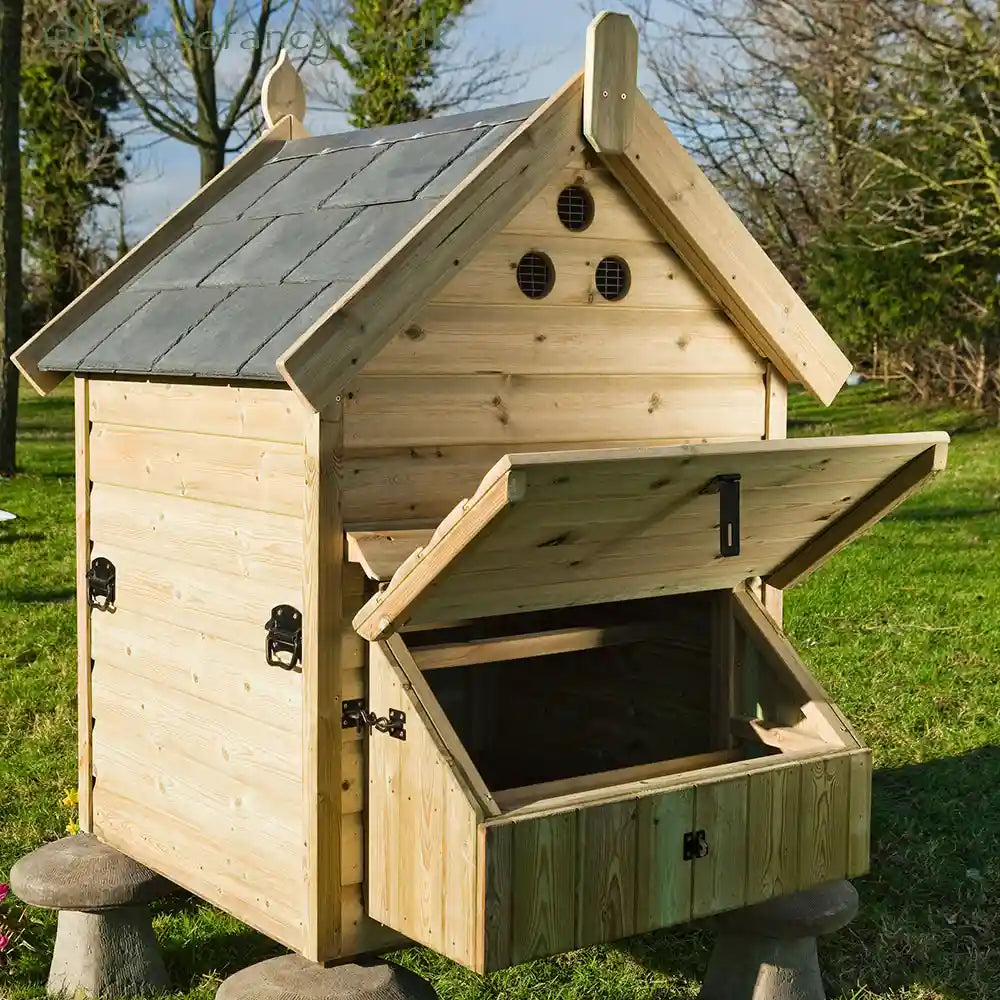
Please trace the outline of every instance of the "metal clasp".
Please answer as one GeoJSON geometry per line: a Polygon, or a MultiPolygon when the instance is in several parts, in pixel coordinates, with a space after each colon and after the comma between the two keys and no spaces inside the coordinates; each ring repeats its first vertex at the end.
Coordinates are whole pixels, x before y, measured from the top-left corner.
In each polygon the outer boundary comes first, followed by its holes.
{"type": "Polygon", "coordinates": [[[721,474],[713,478],[700,492],[704,494],[720,494],[720,553],[722,557],[731,557],[740,555],[741,474],[721,474]]]}
{"type": "Polygon", "coordinates": [[[698,830],[689,833],[685,833],[683,840],[683,860],[688,861],[704,858],[709,855],[709,847],[705,830],[698,830]]]}
{"type": "Polygon", "coordinates": [[[387,717],[380,717],[374,712],[368,710],[364,699],[351,699],[343,702],[342,711],[342,729],[356,728],[360,735],[367,730],[369,734],[376,731],[386,734],[393,738],[406,741],[406,713],[399,710],[390,709],[387,717]]]}
{"type": "Polygon", "coordinates": [[[98,557],[93,559],[86,575],[88,606],[100,611],[114,611],[116,592],[116,569],[113,563],[105,557],[98,557]]]}
{"type": "Polygon", "coordinates": [[[267,633],[265,648],[267,664],[291,671],[297,668],[302,658],[302,613],[287,604],[272,608],[271,617],[265,626],[267,633]],[[280,654],[285,654],[288,658],[283,660],[280,654]]]}

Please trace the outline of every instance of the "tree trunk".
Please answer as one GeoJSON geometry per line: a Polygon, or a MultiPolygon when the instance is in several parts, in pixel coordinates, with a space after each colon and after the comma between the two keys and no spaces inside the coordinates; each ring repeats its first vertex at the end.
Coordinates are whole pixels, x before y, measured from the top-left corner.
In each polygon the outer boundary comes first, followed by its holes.
{"type": "Polygon", "coordinates": [[[216,147],[211,147],[199,146],[201,174],[201,186],[205,185],[215,177],[225,167],[225,154],[223,149],[216,147]]]}
{"type": "Polygon", "coordinates": [[[16,447],[18,375],[10,357],[22,342],[22,208],[19,136],[20,128],[19,106],[21,67],[21,35],[23,19],[23,0],[0,0],[0,137],[0,201],[2,205],[2,253],[0,257],[0,295],[2,299],[2,342],[0,346],[0,476],[12,476],[16,470],[16,447]]]}

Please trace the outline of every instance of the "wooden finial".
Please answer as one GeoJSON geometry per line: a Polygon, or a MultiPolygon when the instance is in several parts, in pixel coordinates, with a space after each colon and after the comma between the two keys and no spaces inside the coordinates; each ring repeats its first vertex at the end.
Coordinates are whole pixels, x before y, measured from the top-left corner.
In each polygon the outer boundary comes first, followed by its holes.
{"type": "Polygon", "coordinates": [[[261,99],[263,114],[268,127],[273,127],[281,118],[292,114],[300,123],[304,120],[306,105],[306,95],[302,80],[288,58],[286,50],[282,48],[273,67],[267,74],[262,84],[261,99]]]}
{"type": "Polygon", "coordinates": [[[588,27],[585,73],[583,125],[584,135],[597,152],[607,154],[622,153],[632,137],[637,90],[638,52],[638,32],[631,19],[625,14],[601,12],[588,27]]]}

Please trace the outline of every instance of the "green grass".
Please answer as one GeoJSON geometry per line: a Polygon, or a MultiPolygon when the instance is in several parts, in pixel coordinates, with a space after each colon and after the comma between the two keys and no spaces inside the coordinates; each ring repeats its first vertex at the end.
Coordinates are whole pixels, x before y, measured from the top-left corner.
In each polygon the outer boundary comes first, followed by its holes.
{"type": "MultiPolygon", "coordinates": [[[[860,881],[862,913],[848,929],[822,945],[822,960],[832,998],[981,1000],[1000,997],[1000,910],[994,902],[1000,871],[1000,579],[994,567],[1000,547],[1000,434],[964,412],[915,409],[875,385],[846,391],[830,410],[796,396],[789,415],[794,434],[865,433],[936,428],[954,433],[949,469],[936,482],[787,596],[786,627],[814,670],[875,752],[873,873],[860,881]]],[[[20,455],[25,474],[0,486],[0,507],[18,512],[22,519],[0,527],[0,879],[21,854],[63,833],[70,811],[59,802],[75,776],[72,399],[64,392],[45,402],[25,395],[20,455]]],[[[419,948],[396,957],[433,980],[443,1000],[668,1000],[695,996],[711,940],[699,930],[682,929],[525,966],[482,980],[419,948]]],[[[156,924],[181,1000],[210,1000],[221,977],[275,951],[269,942],[207,906],[185,897],[157,911],[156,924]]],[[[0,995],[6,1000],[41,998],[53,931],[52,919],[40,914],[29,927],[28,942],[8,971],[0,970],[0,995]]]]}

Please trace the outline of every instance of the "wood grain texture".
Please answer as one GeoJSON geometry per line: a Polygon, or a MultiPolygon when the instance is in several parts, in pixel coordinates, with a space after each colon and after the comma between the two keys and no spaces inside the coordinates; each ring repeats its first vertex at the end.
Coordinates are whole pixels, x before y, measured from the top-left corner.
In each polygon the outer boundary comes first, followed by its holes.
{"type": "Polygon", "coordinates": [[[537,956],[555,954],[573,949],[576,945],[577,879],[577,816],[570,811],[515,825],[513,835],[513,934],[511,964],[518,964],[537,956]]]}
{"type": "Polygon", "coordinates": [[[637,864],[638,851],[637,802],[622,802],[585,810],[578,815],[577,860],[579,894],[576,915],[576,946],[613,941],[636,933],[636,888],[639,875],[637,864]]]}
{"type": "Polygon", "coordinates": [[[82,832],[93,832],[92,786],[92,729],[91,672],[93,667],[91,644],[91,611],[88,601],[87,575],[91,559],[91,497],[89,405],[90,383],[85,379],[74,379],[75,450],[76,609],[77,627],[78,800],[79,825],[82,832]]]}
{"type": "Polygon", "coordinates": [[[479,248],[531,199],[581,144],[580,116],[583,82],[578,76],[543,105],[400,242],[279,359],[278,367],[288,383],[315,409],[321,411],[335,401],[347,382],[389,341],[479,248]]]}
{"type": "Polygon", "coordinates": [[[584,135],[596,151],[603,153],[622,153],[632,138],[637,81],[639,40],[636,28],[629,15],[604,11],[597,15],[589,25],[586,50],[583,125],[584,135]]]}
{"type": "Polygon", "coordinates": [[[475,970],[482,974],[489,969],[501,969],[512,963],[514,922],[513,903],[513,877],[514,825],[507,825],[480,827],[480,848],[478,867],[483,884],[478,889],[479,904],[482,908],[481,929],[477,946],[475,970]]]}
{"type": "Polygon", "coordinates": [[[709,376],[517,376],[473,375],[461,377],[361,376],[348,394],[345,405],[346,445],[351,451],[389,447],[405,442],[415,448],[495,442],[525,450],[536,442],[599,440],[659,441],[664,439],[762,437],[764,429],[764,398],[762,381],[757,374],[709,376]]]}
{"type": "Polygon", "coordinates": [[[302,737],[303,759],[302,806],[304,819],[307,871],[304,956],[319,963],[341,955],[342,830],[341,825],[341,646],[344,549],[339,487],[336,471],[343,438],[342,420],[310,415],[305,426],[304,561],[302,605],[303,621],[303,698],[302,737]]]}
{"type": "Polygon", "coordinates": [[[104,484],[209,501],[234,507],[268,511],[298,517],[302,515],[302,492],[305,473],[302,446],[190,433],[94,423],[91,436],[91,473],[94,482],[104,484]]]}
{"type": "Polygon", "coordinates": [[[49,394],[65,377],[65,373],[41,371],[38,366],[45,356],[83,322],[116,295],[124,285],[190,229],[196,220],[225,195],[254,173],[279,151],[284,142],[293,138],[291,117],[278,122],[195,194],[111,267],[83,293],[51,320],[14,354],[13,360],[30,384],[42,395],[49,394]]]}
{"type": "Polygon", "coordinates": [[[850,759],[849,790],[850,806],[848,840],[847,877],[854,878],[868,873],[870,865],[872,779],[872,756],[870,751],[863,750],[852,755],[850,759]]]}
{"type": "Polygon", "coordinates": [[[695,919],[741,906],[745,903],[747,856],[748,778],[742,777],[726,781],[695,785],[695,829],[707,831],[710,854],[694,863],[691,917],[695,919]]]}
{"type": "Polygon", "coordinates": [[[750,905],[777,896],[797,891],[799,883],[800,814],[799,810],[801,775],[797,768],[786,768],[748,776],[747,859],[746,904],[750,905]]]}
{"type": "Polygon", "coordinates": [[[801,810],[799,852],[799,884],[802,889],[846,876],[848,868],[848,844],[850,824],[850,756],[843,755],[813,762],[801,768],[801,810]]]}
{"type": "Polygon", "coordinates": [[[490,305],[477,299],[471,302],[431,304],[366,367],[365,375],[472,375],[493,373],[505,376],[554,375],[761,375],[764,363],[721,313],[708,309],[684,307],[684,303],[656,308],[626,300],[620,304],[546,305],[547,301],[525,304],[516,300],[490,305]]]}
{"type": "Polygon", "coordinates": [[[607,154],[601,158],[675,250],[702,281],[761,354],[769,358],[789,381],[800,381],[824,403],[832,401],[852,368],[849,362],[723,198],[642,95],[637,92],[633,136],[624,152],[607,154]]]}
{"type": "Polygon", "coordinates": [[[124,379],[112,380],[91,380],[90,419],[100,423],[207,434],[299,445],[303,438],[303,413],[298,400],[285,387],[271,388],[219,385],[198,381],[153,382],[124,379]]]}
{"type": "Polygon", "coordinates": [[[163,551],[189,566],[216,570],[243,578],[271,579],[285,588],[300,585],[303,562],[302,518],[145,491],[99,484],[93,488],[92,535],[140,552],[163,551]]]}
{"type": "Polygon", "coordinates": [[[928,479],[945,467],[948,447],[946,440],[927,449],[878,485],[839,518],[768,574],[765,581],[768,585],[782,589],[799,582],[873,524],[885,516],[925,484],[928,479]]]}
{"type": "Polygon", "coordinates": [[[690,591],[730,589],[750,577],[764,575],[802,547],[804,539],[830,531],[839,522],[838,507],[856,482],[888,477],[940,435],[890,435],[865,438],[806,439],[556,453],[523,453],[504,457],[485,477],[474,495],[449,513],[428,544],[401,565],[387,587],[354,618],[355,627],[368,638],[385,635],[401,627],[690,591]],[[740,474],[744,525],[739,556],[718,559],[718,497],[705,493],[706,484],[721,473],[740,474]],[[790,489],[813,489],[805,508],[784,510],[776,501],[790,489]],[[689,516],[698,520],[678,527],[678,519],[689,516]],[[824,513],[809,506],[817,502],[829,505],[824,513]]]}
{"type": "Polygon", "coordinates": [[[373,645],[369,657],[371,707],[382,716],[394,707],[406,713],[406,742],[375,733],[369,742],[369,813],[367,878],[368,912],[374,919],[468,967],[474,967],[479,946],[478,863],[478,826],[483,816],[427,712],[386,644],[373,645]]]}
{"type": "Polygon", "coordinates": [[[289,868],[273,874],[261,868],[252,856],[235,862],[230,853],[212,837],[206,837],[200,826],[183,816],[166,814],[131,797],[132,788],[114,789],[99,783],[94,790],[94,832],[100,839],[214,905],[219,906],[267,936],[292,949],[300,949],[303,943],[301,886],[302,874],[289,868]]]}
{"type": "Polygon", "coordinates": [[[682,849],[684,835],[695,829],[694,803],[695,789],[687,787],[666,795],[645,797],[638,800],[637,824],[638,844],[636,868],[636,934],[689,921],[691,914],[694,865],[684,862],[682,849]]]}

